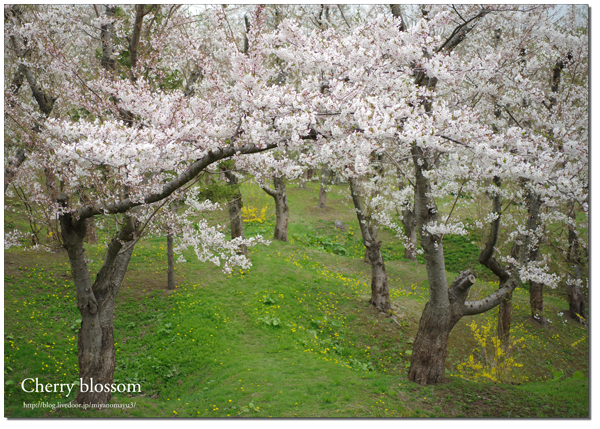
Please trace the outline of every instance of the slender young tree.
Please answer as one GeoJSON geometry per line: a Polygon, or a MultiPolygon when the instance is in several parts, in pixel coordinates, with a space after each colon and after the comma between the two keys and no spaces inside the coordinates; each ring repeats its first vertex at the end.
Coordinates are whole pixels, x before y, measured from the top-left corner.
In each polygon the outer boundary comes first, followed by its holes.
{"type": "Polygon", "coordinates": [[[289,217],[289,208],[287,200],[287,196],[285,183],[285,179],[282,177],[273,176],[274,187],[272,188],[265,184],[262,184],[261,187],[267,194],[273,198],[275,203],[276,219],[274,238],[275,240],[284,241],[288,241],[287,233],[289,217]]]}
{"type": "Polygon", "coordinates": [[[376,234],[377,228],[374,224],[375,220],[370,218],[367,213],[361,200],[360,189],[355,178],[350,177],[348,180],[355,209],[364,245],[366,249],[365,260],[371,265],[371,296],[370,303],[383,312],[388,312],[392,309],[389,294],[389,284],[384,260],[381,251],[382,242],[377,240],[376,234]]]}

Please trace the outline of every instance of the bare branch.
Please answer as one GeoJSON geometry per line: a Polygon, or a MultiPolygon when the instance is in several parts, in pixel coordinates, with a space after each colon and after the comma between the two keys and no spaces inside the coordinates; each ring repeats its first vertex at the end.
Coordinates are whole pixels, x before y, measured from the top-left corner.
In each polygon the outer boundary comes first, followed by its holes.
{"type": "Polygon", "coordinates": [[[510,281],[507,281],[504,286],[498,289],[484,299],[476,301],[466,301],[464,304],[464,315],[474,315],[483,313],[497,306],[508,296],[512,293],[517,286],[518,282],[515,278],[511,278],[510,281]]]}
{"type": "Polygon", "coordinates": [[[274,198],[277,196],[277,192],[265,184],[261,184],[260,187],[270,196],[274,198]]]}

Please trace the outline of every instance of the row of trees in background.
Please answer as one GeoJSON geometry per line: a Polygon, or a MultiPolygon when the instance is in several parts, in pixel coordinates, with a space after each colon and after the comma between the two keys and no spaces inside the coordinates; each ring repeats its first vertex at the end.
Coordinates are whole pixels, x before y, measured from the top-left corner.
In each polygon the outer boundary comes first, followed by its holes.
{"type": "MultiPolygon", "coordinates": [[[[307,170],[317,171],[322,186],[318,204],[324,207],[326,182],[331,175],[348,184],[372,273],[372,304],[383,312],[390,311],[389,286],[377,231],[383,226],[397,231],[411,260],[420,252],[426,261],[430,298],[424,309],[414,347],[408,379],[425,385],[442,380],[449,334],[460,318],[500,307],[499,334],[508,340],[511,292],[521,283],[530,282],[533,315],[543,322],[542,286],[567,285],[573,316],[584,322],[587,255],[588,177],[588,56],[587,11],[578,7],[466,5],[404,6],[258,6],[193,9],[168,5],[105,6],[5,6],[5,194],[25,202],[33,221],[54,229],[69,255],[82,322],[79,337],[80,376],[112,384],[115,361],[112,314],[116,297],[136,242],[147,234],[166,234],[170,244],[169,257],[191,246],[200,260],[223,264],[225,271],[235,266],[248,267],[247,248],[262,241],[261,237],[245,238],[240,220],[241,196],[236,184],[242,175],[253,178],[276,203],[275,239],[287,241],[288,209],[285,180],[303,180],[307,170]],[[469,270],[447,285],[442,238],[450,233],[475,237],[482,243],[479,262],[499,278],[499,289],[483,300],[468,301],[468,293],[476,278],[469,270]],[[202,192],[201,180],[209,169],[222,172],[232,188],[228,198],[232,240],[203,220],[202,213],[218,208],[202,192]],[[85,258],[84,239],[93,219],[95,226],[112,232],[103,265],[93,281],[85,258]],[[480,202],[480,216],[467,220],[459,214],[466,198],[480,202]],[[545,247],[564,260],[548,260],[545,247]],[[448,204],[442,217],[439,204],[448,204]]],[[[79,403],[107,403],[110,392],[78,392],[79,403]]],[[[14,235],[5,237],[7,244],[19,239],[14,235]]]]}

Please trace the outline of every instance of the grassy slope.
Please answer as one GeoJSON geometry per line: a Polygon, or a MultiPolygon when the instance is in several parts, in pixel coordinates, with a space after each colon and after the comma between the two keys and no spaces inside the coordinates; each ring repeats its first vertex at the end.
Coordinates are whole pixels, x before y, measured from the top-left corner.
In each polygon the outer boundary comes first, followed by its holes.
{"type": "MultiPolygon", "coordinates": [[[[588,377],[588,333],[570,320],[563,324],[555,314],[567,307],[565,301],[549,295],[544,302],[553,325],[546,329],[537,328],[528,317],[527,291],[516,291],[513,332],[526,346],[515,351],[515,360],[524,364],[514,375],[529,382],[516,385],[494,385],[463,380],[456,369],[477,346],[465,318],[451,334],[447,364],[448,383],[423,388],[406,381],[407,364],[420,313],[427,299],[424,265],[402,260],[403,248],[385,231],[381,232],[389,260],[387,264],[397,322],[376,312],[368,303],[370,269],[360,260],[363,250],[357,236],[357,223],[341,192],[329,193],[327,210],[315,209],[319,190],[313,185],[305,189],[289,186],[291,243],[276,243],[252,250],[253,269],[228,276],[215,267],[196,262],[191,254],[176,269],[179,288],[173,293],[166,293],[166,257],[164,239],[149,239],[137,246],[117,302],[115,325],[117,348],[116,382],[141,383],[144,394],[116,394],[112,403],[135,404],[135,408],[95,411],[24,409],[22,403],[61,403],[70,400],[59,394],[23,393],[19,382],[30,376],[46,383],[71,383],[78,378],[76,336],[78,314],[66,255],[8,250],[5,258],[5,417],[47,416],[142,417],[186,416],[205,417],[247,416],[262,417],[417,417],[421,416],[512,417],[588,417],[588,380],[572,378],[576,370],[588,377]],[[333,230],[333,219],[342,219],[350,229],[346,233],[333,230]]],[[[249,186],[243,188],[247,203],[268,205],[268,200],[249,186]]],[[[98,268],[103,257],[99,246],[87,249],[93,268],[98,268]]],[[[247,232],[264,231],[268,237],[272,232],[272,224],[254,225],[247,232]]],[[[482,294],[496,286],[479,281],[473,294],[482,294]]],[[[478,324],[493,320],[494,314],[475,317],[478,324]]]]}

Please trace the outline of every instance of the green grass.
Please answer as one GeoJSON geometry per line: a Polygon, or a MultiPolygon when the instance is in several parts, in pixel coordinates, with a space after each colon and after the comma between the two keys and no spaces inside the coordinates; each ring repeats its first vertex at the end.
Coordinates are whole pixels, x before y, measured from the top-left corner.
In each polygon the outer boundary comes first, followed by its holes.
{"type": "MultiPolygon", "coordinates": [[[[479,383],[461,379],[456,369],[478,347],[463,318],[450,335],[446,384],[422,387],[405,380],[420,315],[428,296],[424,265],[389,256],[387,267],[396,322],[368,305],[370,270],[362,261],[364,250],[355,244],[358,225],[341,192],[328,195],[328,209],[316,210],[317,186],[309,184],[306,190],[288,185],[291,218],[290,243],[277,242],[251,250],[252,269],[225,275],[216,267],[195,261],[192,255],[185,255],[188,262],[176,265],[177,291],[166,292],[166,246],[163,238],[149,238],[137,245],[115,309],[115,338],[117,350],[116,382],[142,384],[142,394],[115,394],[112,403],[136,405],[132,408],[97,410],[23,408],[23,403],[66,403],[73,398],[58,394],[23,393],[19,385],[24,378],[38,378],[45,383],[71,383],[78,379],[77,344],[78,312],[66,253],[43,253],[11,249],[5,252],[5,417],[491,417],[588,417],[589,393],[588,331],[568,319],[565,324],[555,315],[566,308],[565,301],[553,296],[544,302],[552,325],[543,330],[528,318],[528,292],[518,289],[514,295],[513,332],[516,338],[523,338],[525,347],[516,350],[515,359],[523,364],[516,375],[523,381],[515,385],[479,383]],[[332,229],[335,218],[349,226],[346,233],[332,229]]],[[[93,271],[101,265],[103,246],[88,246],[86,253],[93,271]]],[[[246,225],[246,235],[261,233],[271,238],[272,218],[265,223],[246,225]]],[[[497,285],[480,281],[473,287],[473,297],[492,291],[497,285]]],[[[391,254],[403,255],[403,250],[385,230],[380,237],[392,245],[391,254]]],[[[480,323],[495,318],[495,311],[476,318],[480,323]]]]}

